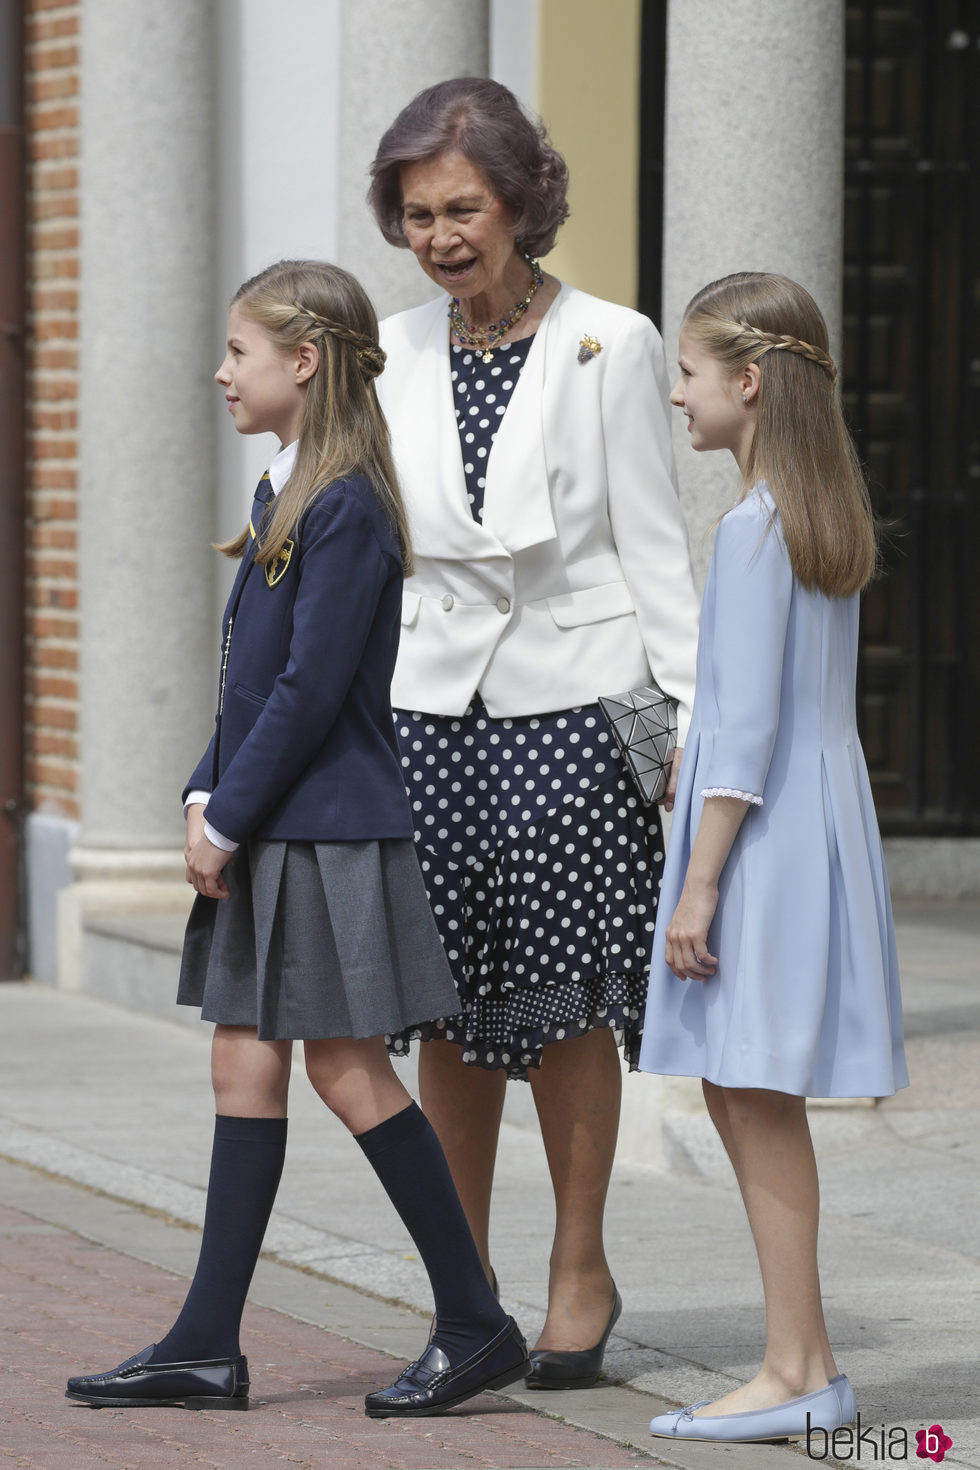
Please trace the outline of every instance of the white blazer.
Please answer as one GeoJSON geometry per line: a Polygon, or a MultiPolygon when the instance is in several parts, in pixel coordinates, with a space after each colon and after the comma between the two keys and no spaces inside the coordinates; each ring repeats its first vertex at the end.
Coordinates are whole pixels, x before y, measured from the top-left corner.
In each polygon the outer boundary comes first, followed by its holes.
{"type": "Polygon", "coordinates": [[[405,584],[400,652],[391,693],[394,706],[444,715],[462,715],[478,690],[491,717],[518,717],[570,708],[646,683],[651,669],[661,687],[678,700],[681,742],[690,720],[695,674],[698,610],[684,521],[678,501],[667,406],[668,387],[662,340],[648,318],[563,284],[538,329],[487,461],[483,523],[474,520],[468,501],[452,391],[446,297],[389,318],[381,324],[381,341],[389,360],[376,386],[390,427],[414,547],[416,572],[405,584]],[[585,335],[598,339],[601,350],[586,362],[577,359],[585,335]]]}

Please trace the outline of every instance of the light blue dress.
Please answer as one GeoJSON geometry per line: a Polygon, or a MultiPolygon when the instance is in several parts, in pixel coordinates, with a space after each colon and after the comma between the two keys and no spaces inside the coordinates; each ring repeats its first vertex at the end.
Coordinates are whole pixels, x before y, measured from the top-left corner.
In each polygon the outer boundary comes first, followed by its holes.
{"type": "Polygon", "coordinates": [[[639,1068],[659,1074],[700,1076],[727,1087],[762,1088],[815,1097],[885,1096],[908,1084],[903,1044],[899,980],[889,891],[868,775],[856,727],[855,699],[859,598],[834,599],[805,589],[794,579],[771,495],[761,484],[720,521],[704,594],[693,721],[684,753],[660,898],[639,1068]],[[721,875],[719,903],[707,943],[719,966],[708,982],[678,980],[665,965],[665,934],[681,892],[707,789],[754,797],[721,875]]]}

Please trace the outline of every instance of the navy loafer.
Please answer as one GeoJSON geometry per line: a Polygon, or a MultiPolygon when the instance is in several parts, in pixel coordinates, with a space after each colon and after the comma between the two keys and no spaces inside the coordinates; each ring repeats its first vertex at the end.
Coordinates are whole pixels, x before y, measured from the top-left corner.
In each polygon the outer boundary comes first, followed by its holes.
{"type": "Polygon", "coordinates": [[[528,1368],[527,1347],[515,1320],[508,1318],[504,1328],[480,1350],[454,1369],[442,1349],[430,1343],[419,1359],[408,1367],[393,1385],[365,1396],[365,1411],[368,1417],[411,1417],[437,1414],[485,1391],[504,1387],[523,1378],[528,1368]]]}
{"type": "Polygon", "coordinates": [[[150,1345],[109,1372],[93,1375],[73,1377],[68,1380],[65,1397],[95,1407],[183,1406],[189,1409],[247,1410],[249,1402],[249,1379],[246,1357],[163,1363],[149,1363],[155,1345],[150,1345]]]}

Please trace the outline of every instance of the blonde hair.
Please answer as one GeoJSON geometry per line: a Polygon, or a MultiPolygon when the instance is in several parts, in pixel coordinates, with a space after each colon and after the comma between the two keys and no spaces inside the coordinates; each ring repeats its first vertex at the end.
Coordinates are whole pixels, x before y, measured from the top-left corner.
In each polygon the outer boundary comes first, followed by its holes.
{"type": "MultiPolygon", "coordinates": [[[[373,380],[384,369],[385,355],[379,344],[377,319],[366,293],[353,275],[325,261],[278,261],[242,285],[230,303],[267,333],[278,350],[287,355],[308,342],[318,347],[319,365],[307,385],[296,460],[288,481],[275,500],[273,513],[262,530],[255,558],[260,565],[274,561],[318,495],[336,480],[359,472],[369,480],[399,542],[406,576],[413,570],[408,526],[391,451],[388,427],[379,405],[373,380]]],[[[239,535],[215,548],[232,557],[242,557],[250,539],[247,526],[239,535]]]]}
{"type": "Polygon", "coordinates": [[[793,572],[803,586],[836,597],[847,597],[863,588],[875,573],[878,557],[875,521],[864,477],[834,389],[838,373],[828,350],[828,332],[822,315],[808,291],[782,275],[744,272],[730,275],[699,290],[686,309],[681,329],[699,341],[728,374],[735,375],[754,362],[760,371],[754,435],[743,473],[743,498],[758,481],[765,480],[778,511],[793,572]]]}

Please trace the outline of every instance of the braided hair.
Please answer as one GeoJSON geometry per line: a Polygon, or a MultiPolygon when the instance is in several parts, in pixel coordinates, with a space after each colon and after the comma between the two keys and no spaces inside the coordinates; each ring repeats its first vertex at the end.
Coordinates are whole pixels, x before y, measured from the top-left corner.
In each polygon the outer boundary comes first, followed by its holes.
{"type": "Polygon", "coordinates": [[[293,304],[296,316],[302,321],[310,324],[310,339],[327,334],[353,347],[358,365],[366,381],[372,380],[380,375],[384,368],[386,355],[378,342],[366,335],[339,322],[331,320],[297,302],[293,304]]]}
{"type": "Polygon", "coordinates": [[[790,334],[769,332],[744,321],[729,323],[735,340],[747,340],[753,348],[754,360],[758,361],[769,352],[783,350],[802,356],[824,370],[833,386],[837,380],[837,368],[829,353],[822,348],[790,334]]]}
{"type": "Polygon", "coordinates": [[[877,567],[877,532],[866,484],[836,395],[837,369],[830,354],[826,323],[811,295],[802,287],[782,275],[745,272],[727,276],[701,289],[687,306],[680,331],[697,339],[731,377],[739,374],[751,363],[758,365],[761,380],[752,410],[755,416],[752,440],[743,469],[743,495],[764,480],[779,513],[780,528],[796,578],[804,587],[833,596],[849,596],[866,586],[877,567]]]}
{"type": "MultiPolygon", "coordinates": [[[[388,429],[377,398],[373,380],[384,370],[385,354],[379,344],[377,319],[365,291],[351,274],[332,264],[314,260],[280,261],[244,283],[231,304],[262,328],[280,351],[287,355],[308,342],[318,349],[317,368],[307,385],[297,456],[290,478],[278,496],[256,552],[260,565],[274,560],[287,540],[295,537],[303,517],[317,496],[336,480],[358,473],[370,481],[399,541],[406,575],[412,571],[410,538],[391,451],[388,429]]],[[[241,556],[248,543],[248,530],[217,548],[231,556],[241,556]]]]}

